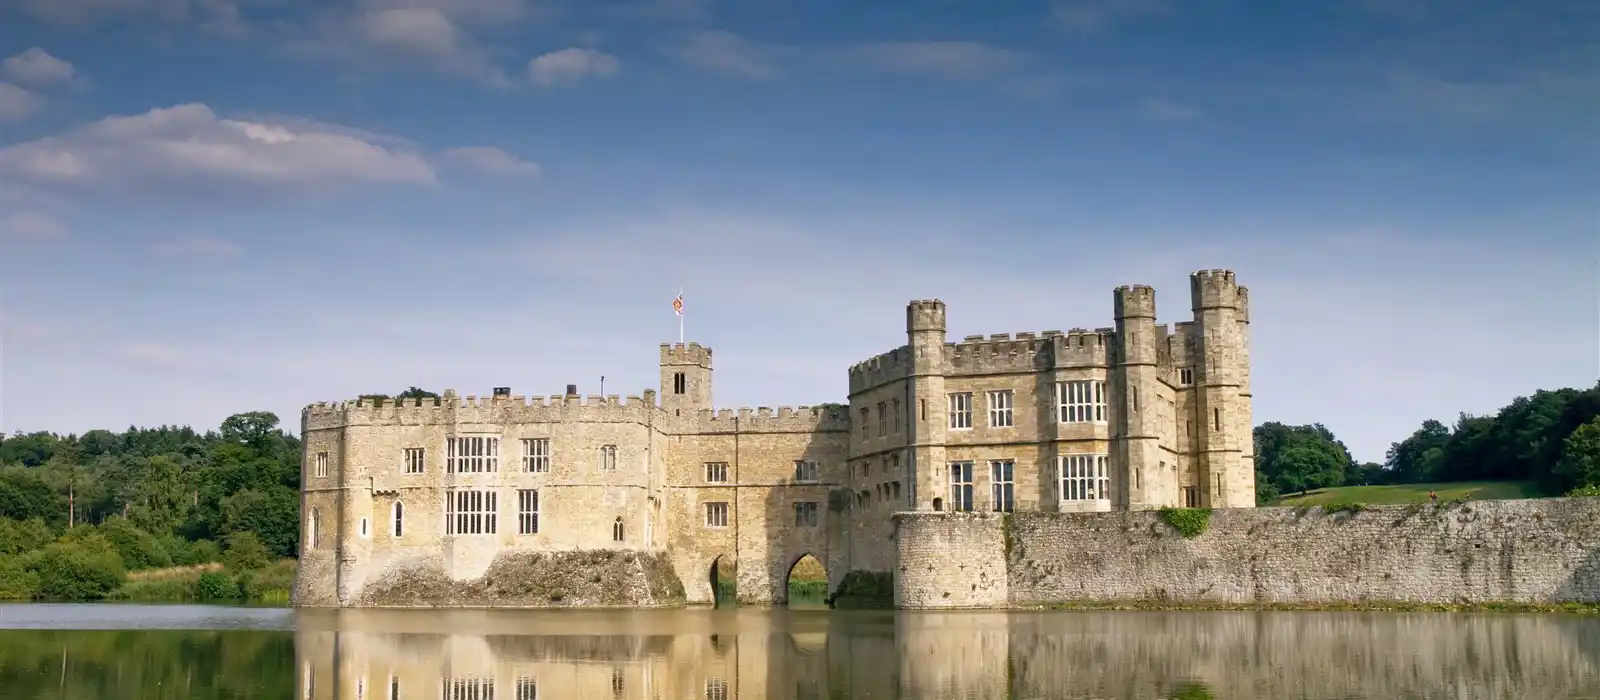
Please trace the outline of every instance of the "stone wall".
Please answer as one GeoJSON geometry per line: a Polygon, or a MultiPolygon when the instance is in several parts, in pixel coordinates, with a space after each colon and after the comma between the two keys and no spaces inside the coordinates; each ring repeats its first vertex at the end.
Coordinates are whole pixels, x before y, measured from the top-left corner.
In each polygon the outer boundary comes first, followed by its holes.
{"type": "Polygon", "coordinates": [[[1186,539],[1163,520],[1160,512],[968,514],[903,513],[896,516],[900,560],[895,581],[897,606],[911,608],[952,608],[1124,602],[1184,604],[1497,603],[1600,602],[1600,499],[1540,499],[1375,507],[1359,512],[1326,513],[1321,509],[1264,508],[1215,511],[1205,532],[1186,539]]]}

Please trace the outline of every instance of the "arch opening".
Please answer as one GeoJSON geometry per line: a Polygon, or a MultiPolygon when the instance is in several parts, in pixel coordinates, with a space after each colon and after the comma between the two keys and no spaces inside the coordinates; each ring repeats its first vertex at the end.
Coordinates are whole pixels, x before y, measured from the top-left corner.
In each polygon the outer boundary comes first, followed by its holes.
{"type": "Polygon", "coordinates": [[[709,581],[714,605],[718,607],[732,605],[737,602],[737,589],[735,564],[729,556],[718,556],[712,563],[709,569],[709,581]]]}
{"type": "Polygon", "coordinates": [[[786,579],[788,606],[793,607],[825,607],[828,594],[828,578],[826,569],[820,560],[808,552],[796,560],[789,569],[786,579]]]}

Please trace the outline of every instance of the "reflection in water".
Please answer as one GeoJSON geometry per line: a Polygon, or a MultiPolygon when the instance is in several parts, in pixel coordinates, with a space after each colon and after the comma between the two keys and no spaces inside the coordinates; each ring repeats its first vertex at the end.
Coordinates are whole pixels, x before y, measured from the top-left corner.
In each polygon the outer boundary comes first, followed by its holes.
{"type": "MultiPolygon", "coordinates": [[[[1141,700],[1476,698],[1547,700],[1600,698],[1600,620],[1566,616],[1321,613],[907,613],[745,609],[668,611],[301,611],[292,613],[294,631],[256,630],[179,631],[139,629],[96,631],[7,630],[0,634],[0,697],[24,700],[180,699],[185,700],[626,700],[843,699],[962,700],[1014,698],[1141,700]]],[[[106,626],[133,627],[148,607],[92,606],[106,626]]]]}

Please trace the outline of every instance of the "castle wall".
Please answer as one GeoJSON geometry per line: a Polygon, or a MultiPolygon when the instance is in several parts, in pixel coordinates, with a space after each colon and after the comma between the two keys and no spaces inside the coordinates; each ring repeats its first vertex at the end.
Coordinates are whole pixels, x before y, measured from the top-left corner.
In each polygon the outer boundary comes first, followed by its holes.
{"type": "Polygon", "coordinates": [[[1453,505],[1376,506],[1362,512],[1328,514],[1319,509],[1263,508],[1216,510],[1203,534],[1187,540],[1151,511],[1090,514],[1018,513],[1007,518],[970,514],[903,513],[895,516],[903,561],[895,581],[897,605],[919,609],[1011,605],[1027,606],[1069,602],[1246,603],[1322,604],[1364,602],[1451,603],[1529,603],[1600,602],[1600,502],[1595,499],[1542,499],[1474,502],[1453,505]]]}

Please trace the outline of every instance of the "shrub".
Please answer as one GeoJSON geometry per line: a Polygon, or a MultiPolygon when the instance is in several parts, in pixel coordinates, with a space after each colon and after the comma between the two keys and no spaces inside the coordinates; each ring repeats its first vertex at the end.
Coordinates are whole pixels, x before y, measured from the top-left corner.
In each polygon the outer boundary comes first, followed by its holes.
{"type": "Polygon", "coordinates": [[[202,600],[231,600],[238,599],[241,593],[239,585],[225,573],[217,571],[210,571],[200,575],[196,583],[196,597],[202,600]]]}
{"type": "Polygon", "coordinates": [[[1600,497],[1600,485],[1586,485],[1572,490],[1565,494],[1568,497],[1600,497]]]}
{"type": "Polygon", "coordinates": [[[111,543],[118,553],[125,567],[130,570],[136,570],[168,567],[173,565],[172,557],[155,537],[124,518],[114,517],[109,519],[99,528],[99,532],[111,543]]]}
{"type": "Polygon", "coordinates": [[[1180,533],[1184,538],[1192,538],[1206,532],[1212,512],[1210,508],[1162,508],[1159,512],[1161,519],[1180,533]]]}
{"type": "Polygon", "coordinates": [[[227,539],[227,550],[224,557],[225,563],[231,568],[238,571],[258,569],[264,567],[271,561],[270,554],[263,543],[253,532],[241,531],[229,535],[227,539]]]}
{"type": "Polygon", "coordinates": [[[43,547],[56,539],[56,535],[42,518],[34,518],[24,521],[18,521],[6,518],[0,518],[0,555],[11,554],[19,554],[43,547]]]}
{"type": "Polygon", "coordinates": [[[894,593],[893,586],[893,574],[889,572],[856,570],[846,573],[833,597],[827,601],[830,606],[842,609],[865,608],[885,608],[893,606],[894,593]]]}
{"type": "Polygon", "coordinates": [[[1321,506],[1324,512],[1330,514],[1342,513],[1342,512],[1354,514],[1362,512],[1369,508],[1366,504],[1354,502],[1340,502],[1336,503],[1325,504],[1321,506]]]}
{"type": "Polygon", "coordinates": [[[26,600],[38,595],[39,581],[37,573],[28,569],[24,558],[16,556],[0,556],[0,600],[26,600]]]}
{"type": "MultiPolygon", "coordinates": [[[[101,598],[118,588],[125,579],[125,570],[119,557],[108,545],[100,547],[62,541],[45,548],[37,564],[36,572],[39,578],[39,593],[45,598],[67,600],[91,600],[101,598]]],[[[102,543],[105,538],[96,535],[102,543]]]]}
{"type": "Polygon", "coordinates": [[[274,562],[264,568],[240,573],[239,580],[243,596],[249,600],[268,601],[281,597],[286,599],[288,592],[293,589],[297,568],[297,561],[293,559],[283,559],[274,562]]]}

